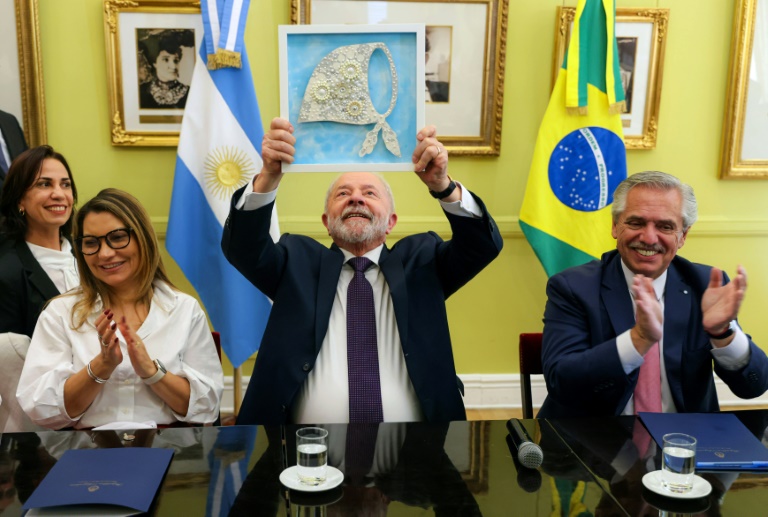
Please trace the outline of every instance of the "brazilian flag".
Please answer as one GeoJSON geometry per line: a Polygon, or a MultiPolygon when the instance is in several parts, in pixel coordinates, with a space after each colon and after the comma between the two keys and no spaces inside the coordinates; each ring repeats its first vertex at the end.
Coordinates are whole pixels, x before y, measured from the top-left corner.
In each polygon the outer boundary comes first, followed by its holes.
{"type": "Polygon", "coordinates": [[[615,188],[626,176],[626,156],[620,114],[624,109],[624,92],[622,87],[615,34],[615,0],[579,0],[567,52],[539,131],[520,216],[520,227],[549,276],[569,267],[581,264],[597,258],[615,245],[610,232],[611,223],[610,206],[615,188]]]}

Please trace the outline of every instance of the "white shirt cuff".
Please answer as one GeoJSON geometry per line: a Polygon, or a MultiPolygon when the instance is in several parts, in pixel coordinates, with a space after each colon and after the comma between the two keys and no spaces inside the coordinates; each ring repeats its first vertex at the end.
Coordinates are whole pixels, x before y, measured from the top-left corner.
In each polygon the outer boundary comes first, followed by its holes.
{"type": "Polygon", "coordinates": [[[716,348],[713,343],[711,352],[716,361],[724,368],[728,370],[737,370],[747,365],[750,359],[750,351],[748,339],[744,333],[736,323],[735,326],[735,334],[733,340],[727,346],[720,348],[716,348]]]}
{"type": "Polygon", "coordinates": [[[617,351],[625,373],[628,374],[638,368],[643,364],[644,360],[643,356],[639,353],[633,344],[630,335],[631,329],[619,335],[616,340],[617,351]]]}
{"type": "Polygon", "coordinates": [[[253,180],[250,180],[246,186],[240,198],[235,205],[235,209],[249,211],[258,209],[275,201],[277,192],[277,188],[271,192],[263,193],[258,193],[253,191],[253,180]]]}
{"type": "Polygon", "coordinates": [[[614,468],[616,474],[622,477],[627,473],[638,459],[638,455],[637,448],[631,440],[627,440],[621,448],[615,458],[611,461],[610,466],[614,468]]]}
{"type": "Polygon", "coordinates": [[[482,211],[472,195],[468,193],[462,184],[458,182],[456,182],[461,188],[461,199],[453,202],[445,202],[440,199],[440,204],[445,211],[453,215],[467,217],[482,218],[482,211]]]}

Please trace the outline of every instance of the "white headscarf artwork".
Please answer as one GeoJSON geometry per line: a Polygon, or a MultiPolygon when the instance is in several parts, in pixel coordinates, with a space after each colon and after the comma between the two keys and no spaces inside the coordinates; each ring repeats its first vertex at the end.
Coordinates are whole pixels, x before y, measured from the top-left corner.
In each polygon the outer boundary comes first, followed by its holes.
{"type": "Polygon", "coordinates": [[[398,88],[398,79],[394,60],[386,44],[379,42],[340,46],[325,56],[315,68],[306,88],[298,119],[298,123],[325,121],[359,125],[376,124],[368,133],[358,155],[362,157],[372,152],[378,140],[378,132],[382,131],[382,138],[386,147],[393,155],[400,157],[401,153],[397,136],[386,121],[396,105],[398,88]],[[368,81],[369,62],[372,54],[377,49],[383,51],[389,62],[392,81],[392,91],[389,109],[383,114],[378,113],[372,103],[368,81]]]}

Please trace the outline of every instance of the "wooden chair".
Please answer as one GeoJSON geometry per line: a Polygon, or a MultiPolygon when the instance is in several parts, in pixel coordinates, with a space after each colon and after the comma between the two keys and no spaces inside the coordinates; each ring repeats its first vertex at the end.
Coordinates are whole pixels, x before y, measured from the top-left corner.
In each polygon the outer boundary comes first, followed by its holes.
{"type": "MultiPolygon", "coordinates": [[[[220,333],[216,331],[212,331],[212,335],[213,339],[220,362],[222,361],[221,342],[220,333]]],[[[216,426],[220,426],[222,423],[221,415],[219,413],[219,416],[213,425],[216,426]]]]}
{"type": "Polygon", "coordinates": [[[542,346],[542,333],[521,333],[519,336],[519,356],[521,388],[523,419],[533,418],[533,409],[531,387],[531,375],[543,373],[541,354],[542,346]]]}

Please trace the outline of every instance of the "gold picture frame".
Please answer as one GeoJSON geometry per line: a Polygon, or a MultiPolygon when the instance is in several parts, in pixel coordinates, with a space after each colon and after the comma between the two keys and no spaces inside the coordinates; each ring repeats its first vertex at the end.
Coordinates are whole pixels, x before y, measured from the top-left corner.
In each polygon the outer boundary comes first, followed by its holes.
{"type": "MultiPolygon", "coordinates": [[[[622,69],[627,71],[627,99],[628,113],[622,114],[622,124],[624,128],[624,141],[627,149],[655,150],[657,139],[662,79],[670,9],[616,8],[616,35],[619,40],[619,52],[622,69]],[[628,64],[624,66],[624,55],[628,64]]],[[[564,58],[575,14],[575,7],[558,7],[557,12],[555,48],[552,70],[552,83],[553,87],[564,58]]]]}
{"type": "Polygon", "coordinates": [[[46,113],[38,16],[38,0],[15,0],[16,28],[20,82],[24,132],[28,145],[32,147],[47,143],[46,113]]]}
{"type": "MultiPolygon", "coordinates": [[[[764,72],[755,71],[758,80],[750,80],[751,66],[755,52],[764,57],[768,49],[764,43],[755,44],[756,41],[765,40],[768,36],[768,25],[758,22],[758,3],[763,8],[768,8],[765,3],[757,0],[740,0],[735,3],[730,62],[722,138],[720,178],[768,179],[768,151],[764,145],[768,132],[768,109],[756,99],[762,86],[762,96],[768,95],[768,78],[764,72]]],[[[761,13],[764,19],[767,13],[761,13]]]]}
{"type": "Polygon", "coordinates": [[[182,117],[195,60],[199,58],[198,51],[202,42],[203,32],[199,1],[189,0],[103,0],[110,111],[110,138],[113,146],[178,146],[182,117]],[[157,53],[160,46],[166,46],[169,39],[174,39],[178,55],[175,79],[164,84],[173,84],[172,90],[150,89],[154,80],[159,78],[158,69],[145,56],[157,53]],[[155,98],[161,100],[151,104],[155,98]]]}
{"type": "Polygon", "coordinates": [[[451,155],[500,155],[507,27],[509,0],[291,0],[291,24],[329,23],[344,24],[406,23],[425,23],[428,36],[431,29],[444,41],[438,48],[443,48],[432,63],[439,62],[435,85],[429,80],[424,89],[432,94],[432,87],[437,86],[434,98],[440,100],[428,102],[425,107],[426,123],[438,126],[441,141],[451,155]],[[453,62],[462,62],[462,73],[450,73],[453,62]]]}

